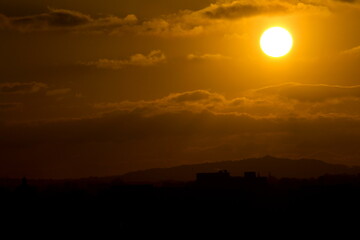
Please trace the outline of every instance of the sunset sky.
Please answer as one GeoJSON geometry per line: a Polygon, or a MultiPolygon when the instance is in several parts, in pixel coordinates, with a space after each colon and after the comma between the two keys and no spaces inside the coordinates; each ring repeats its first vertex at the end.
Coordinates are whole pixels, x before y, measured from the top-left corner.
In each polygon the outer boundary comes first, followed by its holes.
{"type": "Polygon", "coordinates": [[[360,1],[352,0],[281,0],[277,1],[261,0],[101,0],[0,0],[0,153],[0,177],[12,177],[59,178],[115,175],[142,169],[257,157],[268,155],[291,158],[314,158],[333,163],[360,165],[360,1]],[[281,26],[293,35],[293,48],[285,57],[273,58],[263,54],[259,44],[261,35],[267,28],[281,26]]]}

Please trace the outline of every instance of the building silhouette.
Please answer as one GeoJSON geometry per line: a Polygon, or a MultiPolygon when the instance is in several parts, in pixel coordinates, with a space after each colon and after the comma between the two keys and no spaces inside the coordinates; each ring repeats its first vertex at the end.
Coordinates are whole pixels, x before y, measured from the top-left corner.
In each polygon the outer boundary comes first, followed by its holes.
{"type": "Polygon", "coordinates": [[[244,176],[231,176],[227,170],[222,170],[217,172],[201,173],[196,173],[196,185],[200,186],[213,187],[225,187],[254,188],[263,187],[267,185],[267,177],[262,177],[254,172],[248,171],[250,172],[244,172],[244,176]]]}

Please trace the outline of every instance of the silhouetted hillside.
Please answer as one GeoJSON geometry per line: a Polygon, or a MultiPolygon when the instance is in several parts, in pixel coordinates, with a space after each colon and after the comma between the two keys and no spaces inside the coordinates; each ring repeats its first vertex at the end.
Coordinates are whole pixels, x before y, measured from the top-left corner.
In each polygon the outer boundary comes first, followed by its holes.
{"type": "Polygon", "coordinates": [[[295,160],[271,157],[272,156],[266,156],[262,158],[256,158],[234,161],[228,161],[189,165],[180,166],[169,168],[164,168],[152,169],[127,173],[121,176],[124,181],[129,182],[135,182],[139,181],[152,182],[172,180],[175,181],[190,181],[195,180],[196,173],[203,172],[213,172],[224,169],[228,170],[232,176],[242,176],[244,171],[255,171],[266,177],[271,173],[272,176],[279,178],[305,178],[318,177],[327,174],[351,174],[360,173],[360,167],[350,167],[345,165],[335,164],[330,164],[319,160],[309,159],[303,159],[295,160]]]}

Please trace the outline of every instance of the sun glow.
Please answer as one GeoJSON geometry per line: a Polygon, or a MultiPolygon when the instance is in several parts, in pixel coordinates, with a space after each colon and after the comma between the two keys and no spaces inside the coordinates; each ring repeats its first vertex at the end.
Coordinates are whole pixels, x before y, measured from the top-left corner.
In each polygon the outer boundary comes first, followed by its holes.
{"type": "Polygon", "coordinates": [[[267,29],[262,35],[260,39],[260,45],[263,52],[267,55],[273,57],[281,57],[287,54],[291,49],[293,45],[293,40],[291,34],[285,29],[281,27],[274,27],[267,29]]]}

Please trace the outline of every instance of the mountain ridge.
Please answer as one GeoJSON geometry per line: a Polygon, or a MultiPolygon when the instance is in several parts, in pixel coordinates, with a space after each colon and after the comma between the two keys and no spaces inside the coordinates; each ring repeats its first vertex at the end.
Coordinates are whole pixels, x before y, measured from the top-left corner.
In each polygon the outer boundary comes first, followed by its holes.
{"type": "Polygon", "coordinates": [[[259,173],[263,176],[271,175],[278,178],[312,178],[321,176],[327,174],[355,174],[360,173],[360,166],[350,166],[339,164],[332,164],[321,160],[304,158],[298,159],[279,158],[271,156],[265,156],[260,158],[250,158],[239,160],[231,160],[215,162],[204,163],[183,165],[166,168],[155,168],[131,172],[121,175],[122,180],[126,182],[148,182],[171,181],[195,181],[196,173],[203,172],[215,172],[221,170],[228,170],[232,176],[242,176],[244,171],[254,171],[259,173]]]}

